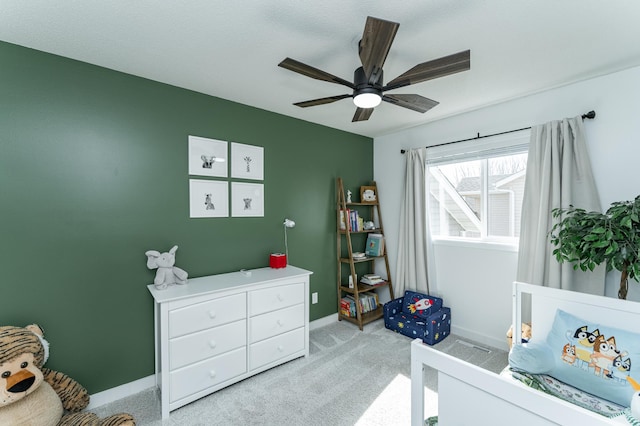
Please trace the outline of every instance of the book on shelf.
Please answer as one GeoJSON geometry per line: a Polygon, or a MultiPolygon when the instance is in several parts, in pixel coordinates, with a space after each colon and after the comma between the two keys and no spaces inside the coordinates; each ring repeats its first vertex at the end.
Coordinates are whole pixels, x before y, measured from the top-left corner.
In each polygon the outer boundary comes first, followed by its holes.
{"type": "Polygon", "coordinates": [[[345,296],[345,297],[341,298],[340,307],[340,313],[345,316],[350,317],[356,317],[355,306],[355,300],[350,299],[345,296]]]}
{"type": "MultiPolygon", "coordinates": [[[[378,297],[377,293],[371,293],[370,292],[359,294],[360,310],[363,314],[376,310],[379,304],[378,297]]],[[[340,309],[341,313],[345,316],[352,317],[356,317],[356,304],[355,297],[351,295],[347,295],[341,298],[341,305],[340,309]]]]}
{"type": "MultiPolygon", "coordinates": [[[[348,278],[348,288],[354,288],[354,280],[352,275],[349,275],[348,278]]],[[[356,279],[357,281],[357,277],[356,275],[356,279]]]]}
{"type": "Polygon", "coordinates": [[[352,232],[358,232],[364,230],[364,219],[360,217],[357,210],[343,209],[339,209],[340,227],[341,230],[346,230],[348,224],[348,230],[352,232]]]}
{"type": "Polygon", "coordinates": [[[378,294],[371,292],[363,293],[359,297],[361,304],[362,308],[362,312],[365,313],[376,310],[378,306],[378,294]]]}
{"type": "Polygon", "coordinates": [[[347,228],[347,224],[349,227],[349,231],[353,231],[353,223],[352,218],[354,211],[348,209],[344,210],[345,209],[340,209],[340,230],[345,231],[347,228]]]}
{"type": "Polygon", "coordinates": [[[340,221],[340,230],[346,230],[347,224],[349,232],[362,232],[364,229],[364,218],[360,217],[357,210],[344,209],[340,209],[339,213],[340,221]]]}
{"type": "Polygon", "coordinates": [[[340,209],[339,213],[340,221],[340,229],[342,230],[346,230],[347,223],[349,223],[350,214],[350,210],[348,209],[346,210],[340,209]]]}
{"type": "Polygon", "coordinates": [[[355,232],[359,232],[363,230],[364,226],[364,222],[363,218],[359,217],[359,214],[357,210],[350,210],[349,213],[349,217],[350,229],[348,230],[355,232]]]}
{"type": "Polygon", "coordinates": [[[372,286],[378,286],[386,283],[386,280],[379,276],[380,275],[370,274],[366,274],[361,278],[360,282],[367,285],[372,286]]]}
{"type": "Polygon", "coordinates": [[[376,233],[370,233],[367,237],[365,252],[368,256],[382,256],[384,253],[384,238],[382,234],[376,233]]]}
{"type": "Polygon", "coordinates": [[[353,251],[352,256],[354,260],[364,259],[366,258],[366,254],[362,252],[354,252],[353,251]]]}
{"type": "Polygon", "coordinates": [[[349,300],[348,298],[344,297],[341,300],[340,309],[340,313],[345,316],[350,317],[356,317],[355,306],[355,301],[353,300],[349,300]]]}

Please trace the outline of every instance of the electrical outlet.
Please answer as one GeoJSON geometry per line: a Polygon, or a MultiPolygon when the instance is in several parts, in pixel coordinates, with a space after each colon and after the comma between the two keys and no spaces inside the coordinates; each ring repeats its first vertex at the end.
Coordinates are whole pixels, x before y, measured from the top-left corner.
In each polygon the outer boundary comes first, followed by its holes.
{"type": "Polygon", "coordinates": [[[317,304],[318,302],[318,294],[319,293],[315,292],[313,293],[312,294],[312,304],[317,304]]]}

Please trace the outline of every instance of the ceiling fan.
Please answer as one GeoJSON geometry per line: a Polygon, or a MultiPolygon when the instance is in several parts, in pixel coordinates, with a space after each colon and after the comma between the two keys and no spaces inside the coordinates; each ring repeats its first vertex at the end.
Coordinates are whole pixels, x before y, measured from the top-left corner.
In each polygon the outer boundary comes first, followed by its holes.
{"type": "Polygon", "coordinates": [[[352,89],[352,93],[293,103],[302,108],[331,103],[343,99],[352,97],[357,108],[352,122],[368,120],[376,106],[382,101],[423,113],[436,106],[438,102],[416,94],[384,94],[384,92],[470,69],[470,50],[464,51],[419,64],[384,85],[383,80],[383,66],[399,26],[397,23],[367,16],[364,32],[359,44],[359,54],[362,65],[355,70],[353,83],[321,70],[287,57],[278,66],[312,78],[346,86],[352,89]]]}

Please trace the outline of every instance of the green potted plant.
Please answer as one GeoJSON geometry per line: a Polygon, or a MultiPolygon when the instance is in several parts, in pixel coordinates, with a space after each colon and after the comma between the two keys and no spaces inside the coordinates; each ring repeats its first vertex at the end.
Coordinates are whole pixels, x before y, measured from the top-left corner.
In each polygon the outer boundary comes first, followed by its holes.
{"type": "Polygon", "coordinates": [[[583,271],[594,270],[596,266],[606,262],[607,272],[614,269],[621,272],[620,287],[617,296],[621,299],[626,299],[628,290],[628,278],[638,281],[640,273],[640,194],[633,201],[613,202],[606,213],[590,212],[573,207],[552,209],[553,218],[562,218],[560,222],[555,224],[550,233],[550,241],[556,247],[552,253],[560,263],[569,262],[574,264],[574,270],[579,268],[583,271]]]}

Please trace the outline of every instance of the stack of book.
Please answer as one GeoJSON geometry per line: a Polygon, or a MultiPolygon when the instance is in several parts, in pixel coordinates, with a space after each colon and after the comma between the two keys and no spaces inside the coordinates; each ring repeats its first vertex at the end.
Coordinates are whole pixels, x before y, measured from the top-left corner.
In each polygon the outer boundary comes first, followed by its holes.
{"type": "Polygon", "coordinates": [[[359,232],[364,230],[364,219],[360,217],[357,210],[351,210],[347,209],[346,211],[341,209],[340,212],[340,229],[345,230],[348,223],[349,231],[354,232],[359,232]]]}
{"type": "Polygon", "coordinates": [[[355,300],[352,299],[354,298],[349,298],[345,296],[345,297],[341,298],[340,309],[341,314],[348,317],[356,317],[355,304],[355,300]]]}
{"type": "Polygon", "coordinates": [[[366,274],[361,278],[360,282],[367,285],[372,286],[377,286],[385,283],[387,282],[378,275],[372,274],[366,274]]]}
{"type": "Polygon", "coordinates": [[[370,233],[367,237],[365,253],[369,256],[382,256],[384,253],[384,238],[382,234],[376,233],[370,233]]]}
{"type": "MultiPolygon", "coordinates": [[[[376,310],[378,306],[378,297],[376,293],[361,293],[359,297],[361,311],[363,314],[369,312],[376,310]]],[[[347,295],[341,299],[341,304],[340,309],[341,313],[345,316],[352,317],[356,317],[356,309],[355,298],[351,295],[347,295]]]]}

